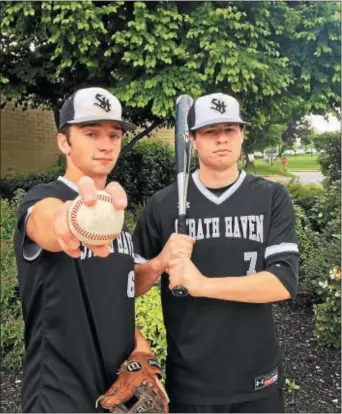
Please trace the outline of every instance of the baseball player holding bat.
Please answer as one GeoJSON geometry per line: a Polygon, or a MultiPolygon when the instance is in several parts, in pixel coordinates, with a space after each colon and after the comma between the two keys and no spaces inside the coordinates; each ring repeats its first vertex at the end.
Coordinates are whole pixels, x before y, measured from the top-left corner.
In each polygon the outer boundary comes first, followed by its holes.
{"type": "Polygon", "coordinates": [[[94,218],[97,232],[102,218],[95,215],[94,210],[97,203],[97,190],[102,190],[110,196],[115,210],[122,211],[127,205],[126,193],[118,183],[110,183],[106,186],[107,177],[115,165],[120,152],[123,133],[135,126],[122,120],[120,103],[116,97],[103,88],[86,88],[77,91],[65,101],[60,114],[60,121],[57,139],[59,149],[66,157],[66,170],[64,176],[53,182],[33,187],[26,195],[18,210],[18,222],[14,240],[25,328],[25,344],[27,353],[24,366],[22,392],[22,412],[95,412],[95,402],[100,408],[128,412],[121,404],[135,395],[136,399],[134,408],[142,412],[167,411],[167,400],[158,378],[161,372],[148,344],[135,327],[134,294],[134,265],[132,240],[125,223],[121,232],[108,243],[97,245],[90,244],[90,238],[102,234],[85,235],[89,240],[89,244],[83,243],[71,230],[68,213],[74,199],[80,195],[87,210],[87,224],[94,218]],[[146,380],[150,385],[141,387],[146,380]]]}
{"type": "Polygon", "coordinates": [[[271,303],[295,297],[297,288],[299,255],[295,231],[295,215],[289,195],[282,185],[246,173],[238,167],[246,122],[242,119],[238,100],[221,92],[198,98],[191,107],[188,116],[190,139],[199,159],[199,169],[192,173],[188,184],[187,201],[186,235],[178,234],[177,183],[173,184],[155,194],[149,202],[136,228],[133,239],[136,256],[136,295],[144,294],[161,275],[161,293],[168,348],[166,382],[171,412],[232,412],[247,413],[284,412],[282,356],[274,333],[271,303]],[[172,289],[181,286],[189,293],[178,298],[172,293],[172,289]]]}

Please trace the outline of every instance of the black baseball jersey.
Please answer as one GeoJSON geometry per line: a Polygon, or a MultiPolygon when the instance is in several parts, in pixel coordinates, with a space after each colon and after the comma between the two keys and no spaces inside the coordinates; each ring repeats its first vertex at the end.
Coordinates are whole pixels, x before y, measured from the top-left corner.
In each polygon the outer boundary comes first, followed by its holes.
{"type": "MultiPolygon", "coordinates": [[[[168,285],[168,275],[162,274],[161,290],[164,320],[167,332],[168,349],[167,366],[167,389],[172,400],[192,404],[214,404],[231,403],[261,398],[272,388],[282,385],[280,366],[281,357],[274,331],[271,304],[256,304],[221,300],[202,297],[174,297],[168,285]]],[[[267,270],[275,274],[293,296],[296,292],[298,276],[298,250],[295,232],[295,216],[291,200],[285,188],[280,184],[241,172],[237,181],[218,196],[203,186],[199,179],[199,173],[195,170],[189,181],[187,211],[187,233],[196,238],[191,260],[206,277],[242,276],[267,270]]],[[[177,230],[177,185],[175,183],[152,196],[134,232],[133,240],[137,263],[153,258],[159,254],[171,234],[177,230]]]]}
{"type": "Polygon", "coordinates": [[[98,258],[82,244],[82,256],[75,260],[63,252],[53,253],[44,250],[25,236],[25,223],[32,207],[40,200],[51,197],[65,201],[74,199],[78,194],[77,187],[64,178],[59,178],[56,182],[36,186],[27,193],[18,211],[18,226],[15,234],[14,243],[17,261],[19,282],[25,326],[25,343],[27,353],[24,368],[22,395],[22,412],[95,412],[95,401],[115,380],[119,366],[132,353],[135,343],[134,308],[134,258],[132,239],[125,226],[119,237],[112,242],[110,255],[106,258],[98,258]]]}

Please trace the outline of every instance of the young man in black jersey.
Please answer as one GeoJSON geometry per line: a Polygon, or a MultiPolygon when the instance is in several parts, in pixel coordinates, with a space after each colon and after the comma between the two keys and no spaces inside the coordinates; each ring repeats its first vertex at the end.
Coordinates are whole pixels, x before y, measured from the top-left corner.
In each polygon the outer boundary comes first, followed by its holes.
{"type": "Polygon", "coordinates": [[[282,185],[246,173],[237,167],[244,136],[245,121],[241,118],[238,101],[231,96],[217,93],[200,97],[190,109],[188,119],[191,140],[199,158],[199,169],[190,177],[187,200],[187,235],[177,235],[177,187],[176,183],[157,193],[150,200],[138,224],[133,237],[136,266],[136,294],[140,295],[146,292],[161,275],[161,292],[168,347],[166,388],[170,395],[170,412],[284,412],[282,387],[284,380],[281,363],[281,355],[274,332],[271,303],[294,297],[297,289],[298,271],[298,249],[295,231],[295,215],[289,195],[282,185]],[[171,289],[178,284],[188,288],[189,296],[180,298],[172,295],[171,289]]]}
{"type": "Polygon", "coordinates": [[[18,222],[14,240],[25,328],[25,342],[27,353],[24,367],[22,393],[22,412],[94,412],[96,399],[106,391],[116,378],[118,369],[133,351],[151,352],[149,345],[135,327],[134,300],[134,260],[132,240],[126,224],[120,234],[111,244],[96,247],[83,245],[70,231],[67,222],[67,211],[71,201],[80,194],[89,206],[94,204],[97,190],[103,190],[112,195],[116,209],[124,209],[128,203],[125,192],[119,184],[112,182],[106,186],[107,177],[115,165],[120,152],[123,133],[135,127],[121,119],[121,103],[114,95],[101,88],[87,88],[76,91],[63,105],[60,116],[58,147],[66,157],[66,171],[64,176],[53,182],[33,187],[26,195],[18,210],[18,222]]]}

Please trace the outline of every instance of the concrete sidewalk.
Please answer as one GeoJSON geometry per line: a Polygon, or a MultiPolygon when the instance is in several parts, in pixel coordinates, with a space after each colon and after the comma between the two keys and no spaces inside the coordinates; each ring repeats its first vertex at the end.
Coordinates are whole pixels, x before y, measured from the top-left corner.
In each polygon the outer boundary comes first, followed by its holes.
{"type": "MultiPolygon", "coordinates": [[[[288,171],[291,173],[295,175],[297,180],[304,184],[315,183],[319,184],[324,178],[323,174],[319,171],[288,171]]],[[[281,176],[275,175],[271,175],[273,176],[265,176],[263,177],[272,181],[280,182],[284,184],[285,184],[291,181],[293,179],[290,177],[281,176]]]]}
{"type": "Polygon", "coordinates": [[[316,183],[321,183],[321,182],[324,178],[323,174],[319,171],[289,171],[294,174],[298,177],[299,181],[303,183],[303,184],[316,183]]]}

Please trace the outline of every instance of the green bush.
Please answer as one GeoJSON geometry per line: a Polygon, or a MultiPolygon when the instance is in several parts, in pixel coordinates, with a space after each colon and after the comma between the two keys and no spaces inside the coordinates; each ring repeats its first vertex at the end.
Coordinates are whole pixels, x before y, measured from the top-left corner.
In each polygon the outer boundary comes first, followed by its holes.
{"type": "Polygon", "coordinates": [[[321,167],[322,173],[326,176],[330,178],[331,182],[341,179],[341,138],[339,132],[326,132],[319,135],[314,138],[315,146],[319,153],[318,161],[321,167]],[[324,151],[323,154],[319,152],[324,151]]]}
{"type": "Polygon", "coordinates": [[[0,266],[1,272],[1,289],[0,298],[1,320],[1,342],[0,340],[2,363],[4,368],[8,369],[12,369],[21,367],[25,352],[23,339],[24,325],[21,310],[21,303],[18,290],[18,286],[16,262],[12,244],[12,240],[16,222],[16,208],[24,194],[23,190],[18,189],[14,194],[13,201],[1,200],[1,262],[0,266]]]}
{"type": "Polygon", "coordinates": [[[19,204],[23,198],[25,194],[25,190],[18,188],[14,193],[13,199],[9,201],[10,200],[2,199],[1,202],[1,221],[0,225],[1,233],[1,240],[12,240],[17,218],[17,211],[16,209],[19,204]]]}
{"type": "Polygon", "coordinates": [[[125,212],[125,217],[126,221],[129,231],[133,234],[136,224],[145,207],[144,205],[137,205],[134,210],[125,212]]]}
{"type": "MultiPolygon", "coordinates": [[[[307,263],[310,263],[315,257],[317,260],[316,252],[320,245],[321,241],[320,235],[312,230],[310,223],[303,209],[299,206],[295,206],[296,222],[296,231],[300,255],[299,270],[299,293],[305,293],[314,300],[315,292],[312,288],[311,279],[312,273],[310,268],[308,268],[307,263]]],[[[319,269],[315,269],[317,272],[319,269]]]]}
{"type": "Polygon", "coordinates": [[[323,299],[323,303],[314,305],[315,325],[315,334],[319,342],[324,345],[336,348],[341,348],[341,269],[339,265],[334,265],[326,276],[325,280],[319,282],[319,293],[323,299]]]}
{"type": "Polygon", "coordinates": [[[1,197],[5,199],[11,199],[15,196],[15,192],[19,189],[21,189],[26,192],[32,187],[39,184],[43,183],[47,183],[56,180],[60,175],[64,176],[64,167],[60,162],[59,164],[48,169],[40,172],[27,174],[28,175],[20,175],[13,177],[7,177],[1,180],[1,197]]]}
{"type": "Polygon", "coordinates": [[[293,180],[285,186],[290,193],[293,203],[301,207],[304,211],[306,215],[309,215],[313,207],[322,196],[323,196],[324,192],[323,188],[319,185],[315,183],[303,184],[298,181],[293,180]]]}
{"type": "Polygon", "coordinates": [[[136,325],[141,331],[150,344],[164,370],[167,350],[166,343],[166,334],[163,319],[159,287],[154,286],[147,294],[137,298],[136,303],[136,325]]]}
{"type": "Polygon", "coordinates": [[[25,352],[23,335],[24,329],[24,325],[21,312],[21,303],[18,291],[17,271],[14,253],[11,243],[2,241],[1,243],[2,255],[0,268],[1,270],[1,292],[0,296],[1,318],[1,350],[2,366],[7,369],[21,368],[25,352]]]}
{"type": "Polygon", "coordinates": [[[326,280],[333,266],[339,265],[341,260],[340,245],[339,239],[333,242],[329,242],[321,237],[316,237],[313,232],[314,238],[311,245],[313,249],[311,252],[307,250],[306,255],[301,258],[301,270],[304,276],[306,283],[313,295],[314,302],[320,302],[325,299],[324,294],[322,297],[322,291],[319,285],[326,280]]]}
{"type": "Polygon", "coordinates": [[[334,182],[325,190],[323,195],[311,209],[310,219],[314,226],[318,231],[323,233],[325,238],[329,240],[336,238],[340,239],[341,227],[341,180],[339,180],[334,182]]]}
{"type": "Polygon", "coordinates": [[[333,347],[339,347],[341,335],[341,308],[340,297],[341,293],[340,276],[338,269],[340,269],[341,259],[340,241],[338,237],[328,237],[325,231],[318,233],[311,228],[309,219],[305,215],[304,210],[299,207],[295,207],[296,217],[296,229],[298,240],[300,255],[300,277],[299,292],[307,294],[310,298],[314,305],[314,319],[315,327],[314,332],[317,339],[322,345],[333,347]]]}
{"type": "Polygon", "coordinates": [[[141,141],[136,144],[131,151],[119,158],[116,166],[110,175],[108,180],[117,180],[123,187],[127,193],[128,197],[128,206],[131,211],[134,207],[140,204],[145,204],[148,199],[157,191],[169,185],[175,178],[175,170],[174,151],[168,144],[158,140],[149,139],[145,141],[141,141]]]}
{"type": "Polygon", "coordinates": [[[13,234],[16,224],[16,211],[11,204],[11,202],[7,200],[1,200],[1,240],[11,240],[13,236],[13,234]]]}

